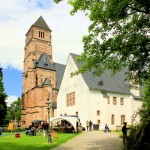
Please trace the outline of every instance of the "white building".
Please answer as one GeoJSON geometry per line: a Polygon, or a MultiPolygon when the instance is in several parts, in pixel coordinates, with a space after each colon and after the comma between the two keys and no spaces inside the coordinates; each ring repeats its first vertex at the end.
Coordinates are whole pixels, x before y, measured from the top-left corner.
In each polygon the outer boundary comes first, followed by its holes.
{"type": "Polygon", "coordinates": [[[116,129],[117,126],[121,126],[125,120],[129,124],[131,124],[131,117],[136,110],[142,105],[140,92],[136,90],[130,90],[129,85],[124,82],[125,74],[126,70],[125,69],[115,75],[115,76],[111,77],[109,71],[107,71],[100,77],[95,77],[94,72],[90,72],[85,74],[80,74],[73,77],[73,72],[79,69],[82,63],[77,62],[75,58],[78,55],[70,54],[67,62],[64,74],[59,91],[57,99],[57,117],[65,115],[78,115],[80,119],[82,126],[86,127],[86,121],[91,120],[95,124],[100,124],[99,130],[103,130],[106,123],[112,129],[116,129]]]}

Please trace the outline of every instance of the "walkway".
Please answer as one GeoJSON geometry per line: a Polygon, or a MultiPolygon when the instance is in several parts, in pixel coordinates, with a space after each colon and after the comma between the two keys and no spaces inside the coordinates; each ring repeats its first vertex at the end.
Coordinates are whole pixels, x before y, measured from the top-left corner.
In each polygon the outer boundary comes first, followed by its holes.
{"type": "Polygon", "coordinates": [[[53,150],[122,150],[122,140],[117,133],[114,132],[110,133],[105,133],[101,131],[86,131],[72,139],[56,148],[53,148],[53,150]]]}

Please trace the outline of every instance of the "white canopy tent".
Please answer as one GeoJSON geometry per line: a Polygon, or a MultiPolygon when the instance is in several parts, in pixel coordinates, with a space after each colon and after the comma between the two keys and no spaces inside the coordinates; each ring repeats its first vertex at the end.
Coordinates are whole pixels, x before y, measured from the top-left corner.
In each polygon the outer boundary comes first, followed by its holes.
{"type": "Polygon", "coordinates": [[[59,121],[64,120],[65,120],[71,124],[72,124],[76,132],[77,132],[77,128],[80,124],[80,120],[79,117],[75,116],[61,116],[63,117],[59,117],[51,118],[51,121],[50,119],[52,127],[54,127],[59,121]]]}

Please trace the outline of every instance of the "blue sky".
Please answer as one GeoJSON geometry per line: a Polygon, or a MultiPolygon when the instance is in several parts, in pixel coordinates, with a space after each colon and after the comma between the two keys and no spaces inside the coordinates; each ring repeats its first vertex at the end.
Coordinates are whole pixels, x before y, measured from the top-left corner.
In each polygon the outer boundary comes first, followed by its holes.
{"type": "Polygon", "coordinates": [[[15,95],[17,97],[21,97],[22,91],[22,71],[20,70],[15,69],[11,67],[7,67],[6,69],[3,69],[3,79],[5,91],[7,94],[8,95],[15,95]]]}
{"type": "Polygon", "coordinates": [[[81,12],[79,12],[73,16],[70,15],[71,6],[67,4],[66,0],[65,0],[59,4],[55,4],[52,0],[6,0],[2,2],[4,3],[0,3],[0,46],[0,67],[2,67],[4,76],[3,78],[5,90],[8,97],[7,101],[9,104],[21,96],[22,92],[22,80],[23,64],[24,56],[25,36],[28,30],[35,21],[41,16],[42,16],[52,31],[52,39],[53,61],[59,63],[66,64],[69,53],[81,54],[83,52],[83,48],[82,37],[88,33],[87,29],[90,23],[87,17],[81,12]]]}

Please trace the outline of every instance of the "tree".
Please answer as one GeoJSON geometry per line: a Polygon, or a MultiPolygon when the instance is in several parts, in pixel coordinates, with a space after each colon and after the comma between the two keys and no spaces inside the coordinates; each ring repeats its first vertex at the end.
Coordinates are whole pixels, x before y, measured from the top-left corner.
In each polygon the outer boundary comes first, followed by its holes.
{"type": "MultiPolygon", "coordinates": [[[[119,0],[121,1],[115,0],[68,0],[68,3],[73,6],[71,13],[72,14],[76,13],[78,10],[85,11],[87,16],[88,16],[92,23],[89,27],[89,35],[83,37],[84,47],[84,52],[78,58],[78,60],[83,62],[82,66],[77,73],[84,73],[87,71],[94,69],[97,75],[101,75],[104,70],[108,69],[112,70],[113,75],[114,74],[122,69],[122,67],[127,67],[129,70],[129,79],[134,79],[135,83],[141,82],[141,78],[146,79],[150,72],[150,35],[149,31],[150,25],[150,7],[149,9],[150,4],[150,0],[119,0]]],[[[53,0],[58,3],[63,0],[53,0]]]]}
{"type": "Polygon", "coordinates": [[[18,125],[19,125],[21,118],[21,98],[19,98],[15,101],[8,107],[7,112],[7,121],[14,120],[16,120],[18,125]]]}
{"type": "Polygon", "coordinates": [[[3,81],[3,77],[2,68],[0,68],[0,125],[3,125],[5,121],[5,117],[7,113],[7,108],[6,101],[5,101],[7,97],[7,96],[4,89],[3,83],[2,79],[3,81]]]}
{"type": "MultiPolygon", "coordinates": [[[[82,67],[75,74],[81,73],[85,73],[86,71],[95,70],[95,75],[102,75],[103,72],[108,69],[112,71],[112,75],[119,71],[124,67],[128,68],[128,80],[132,81],[133,85],[143,83],[144,85],[144,91],[143,104],[142,108],[139,112],[141,118],[139,126],[135,127],[130,133],[129,139],[127,142],[126,149],[134,150],[143,149],[150,149],[150,134],[149,130],[150,122],[150,31],[150,0],[68,0],[68,3],[73,6],[71,13],[72,14],[76,13],[79,10],[84,11],[91,21],[91,25],[89,27],[89,35],[83,37],[84,48],[84,52],[77,59],[83,63],[82,67]]],[[[57,3],[63,0],[53,0],[57,3]]]]}

